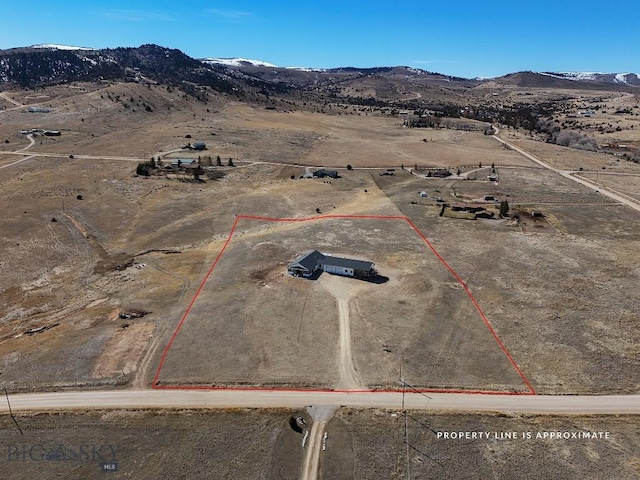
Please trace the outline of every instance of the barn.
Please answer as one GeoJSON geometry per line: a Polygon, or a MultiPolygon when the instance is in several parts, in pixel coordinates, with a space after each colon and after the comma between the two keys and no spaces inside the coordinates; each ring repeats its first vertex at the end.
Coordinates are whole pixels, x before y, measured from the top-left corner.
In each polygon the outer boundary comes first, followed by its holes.
{"type": "Polygon", "coordinates": [[[310,277],[317,272],[320,271],[338,275],[360,278],[374,277],[377,273],[374,268],[374,263],[366,261],[345,258],[324,254],[316,250],[311,250],[298,257],[292,262],[288,266],[287,270],[290,275],[297,276],[310,277]]]}

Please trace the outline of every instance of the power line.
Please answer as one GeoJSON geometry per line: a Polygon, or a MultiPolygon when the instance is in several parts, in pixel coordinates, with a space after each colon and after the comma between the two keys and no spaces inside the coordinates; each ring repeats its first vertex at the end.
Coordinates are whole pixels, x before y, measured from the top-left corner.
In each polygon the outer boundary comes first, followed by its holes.
{"type": "Polygon", "coordinates": [[[7,402],[9,410],[10,416],[18,429],[20,431],[21,435],[25,435],[23,431],[19,425],[14,415],[13,415],[9,399],[8,394],[6,387],[4,389],[7,402]]]}

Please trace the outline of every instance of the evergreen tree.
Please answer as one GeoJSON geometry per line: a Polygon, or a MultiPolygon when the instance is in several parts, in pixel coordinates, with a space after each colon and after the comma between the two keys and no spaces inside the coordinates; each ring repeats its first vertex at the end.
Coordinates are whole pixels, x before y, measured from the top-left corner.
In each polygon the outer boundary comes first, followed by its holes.
{"type": "Polygon", "coordinates": [[[507,200],[504,200],[500,202],[500,215],[501,217],[505,217],[508,215],[509,209],[509,205],[507,200]]]}

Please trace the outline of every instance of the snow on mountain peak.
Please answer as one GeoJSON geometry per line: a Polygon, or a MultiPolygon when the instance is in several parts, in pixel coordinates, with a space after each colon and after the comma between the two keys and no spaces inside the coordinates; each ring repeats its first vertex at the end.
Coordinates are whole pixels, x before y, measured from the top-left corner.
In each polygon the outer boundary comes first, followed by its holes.
{"type": "Polygon", "coordinates": [[[93,48],[72,46],[56,44],[36,44],[38,45],[33,45],[29,48],[45,49],[66,50],[74,51],[80,50],[87,51],[91,51],[96,50],[93,48]]]}
{"type": "Polygon", "coordinates": [[[629,73],[619,73],[615,75],[614,82],[619,83],[628,84],[627,77],[628,75],[632,75],[629,73]]]}
{"type": "Polygon", "coordinates": [[[276,65],[266,62],[258,60],[247,59],[235,57],[236,58],[204,58],[200,60],[205,63],[214,64],[222,64],[222,65],[238,67],[249,65],[254,66],[273,67],[277,67],[276,65]]]}

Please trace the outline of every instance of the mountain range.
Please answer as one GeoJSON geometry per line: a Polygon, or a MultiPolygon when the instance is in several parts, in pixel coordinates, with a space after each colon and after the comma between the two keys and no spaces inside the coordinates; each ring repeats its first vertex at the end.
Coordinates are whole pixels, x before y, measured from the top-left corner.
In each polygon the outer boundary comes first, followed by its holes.
{"type": "Polygon", "coordinates": [[[41,44],[32,46],[0,50],[0,89],[3,84],[26,88],[76,81],[113,81],[124,80],[175,85],[196,96],[204,87],[238,96],[291,96],[295,98],[346,98],[364,104],[404,102],[411,98],[415,100],[425,96],[421,92],[459,87],[467,89],[477,87],[497,88],[514,87],[638,91],[640,78],[634,73],[554,72],[518,72],[495,78],[462,78],[405,66],[378,67],[370,68],[346,67],[319,69],[304,67],[280,67],[264,61],[241,58],[193,58],[178,50],[150,44],[134,47],[99,49],[52,44],[41,44]]]}

